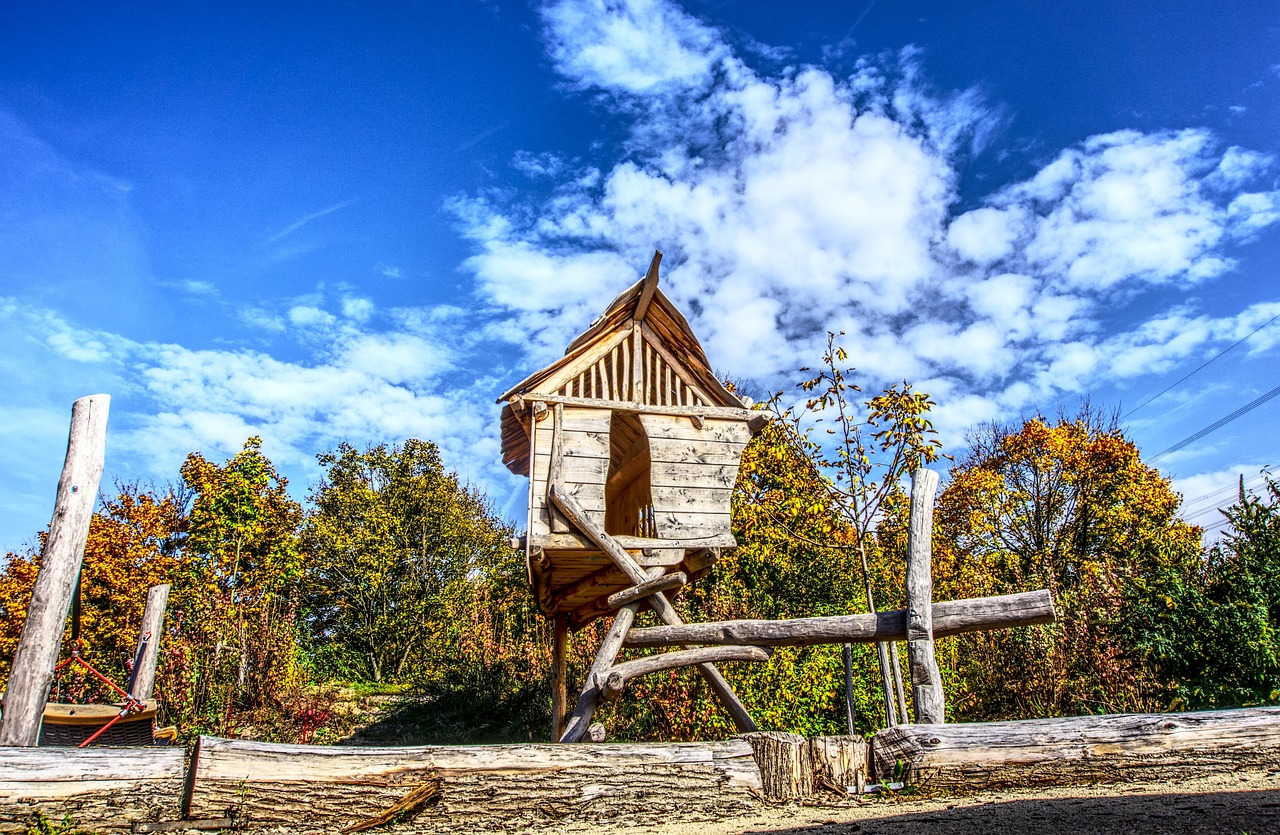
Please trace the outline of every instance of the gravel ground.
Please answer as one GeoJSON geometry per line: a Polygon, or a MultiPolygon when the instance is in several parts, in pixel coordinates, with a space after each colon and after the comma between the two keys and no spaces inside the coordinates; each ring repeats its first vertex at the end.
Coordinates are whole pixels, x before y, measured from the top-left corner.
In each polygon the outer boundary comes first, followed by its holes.
{"type": "MultiPolygon", "coordinates": [[[[861,835],[924,833],[931,835],[979,835],[1083,833],[1118,835],[1125,833],[1229,833],[1233,835],[1280,835],[1280,772],[1256,771],[1174,782],[1008,790],[941,797],[916,796],[876,797],[827,805],[777,806],[740,818],[643,826],[644,835],[832,835],[850,833],[861,835]]],[[[578,824],[561,830],[566,833],[609,833],[636,832],[635,827],[578,824]]]]}

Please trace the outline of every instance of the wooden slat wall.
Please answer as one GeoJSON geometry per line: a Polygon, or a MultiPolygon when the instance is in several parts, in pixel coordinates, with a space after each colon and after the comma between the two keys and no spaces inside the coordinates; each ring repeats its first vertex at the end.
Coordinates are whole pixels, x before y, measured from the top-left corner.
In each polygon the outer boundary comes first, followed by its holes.
{"type": "MultiPolygon", "coordinates": [[[[564,456],[561,466],[561,475],[566,491],[578,501],[600,525],[604,522],[604,486],[608,468],[610,450],[609,437],[610,420],[608,414],[594,409],[565,407],[562,446],[564,456]]],[[[547,480],[551,463],[551,450],[555,418],[552,416],[535,425],[529,527],[530,535],[535,538],[550,533],[550,521],[547,503],[547,480]]]]}
{"type": "Polygon", "coordinates": [[[743,449],[750,438],[750,430],[741,421],[706,419],[700,429],[687,418],[660,415],[640,415],[649,439],[652,461],[651,477],[654,520],[657,536],[666,538],[708,536],[730,531],[730,501],[743,449]]]}

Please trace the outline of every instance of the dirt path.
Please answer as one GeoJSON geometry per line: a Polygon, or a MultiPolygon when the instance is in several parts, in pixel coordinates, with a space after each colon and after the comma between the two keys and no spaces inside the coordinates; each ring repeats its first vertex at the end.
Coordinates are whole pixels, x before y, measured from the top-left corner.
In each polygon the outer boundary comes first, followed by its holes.
{"type": "MultiPolygon", "coordinates": [[[[1233,835],[1280,835],[1280,772],[1258,771],[1169,783],[1139,783],[1082,787],[1009,790],[963,796],[871,798],[820,806],[777,806],[740,818],[643,826],[644,835],[764,835],[834,835],[853,832],[859,835],[900,835],[917,832],[932,835],[989,835],[1083,833],[1122,835],[1126,833],[1229,833],[1233,835]]],[[[565,833],[634,833],[637,829],[625,825],[577,824],[558,830],[565,833]]]]}

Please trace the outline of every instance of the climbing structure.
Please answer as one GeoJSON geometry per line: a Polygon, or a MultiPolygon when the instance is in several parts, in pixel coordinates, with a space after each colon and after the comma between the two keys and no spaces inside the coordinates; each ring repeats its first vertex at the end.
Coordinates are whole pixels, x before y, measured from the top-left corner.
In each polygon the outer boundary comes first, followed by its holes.
{"type": "MultiPolygon", "coordinates": [[[[558,622],[557,670],[563,670],[565,632],[644,600],[661,612],[670,608],[660,591],[675,589],[702,576],[725,549],[736,545],[730,530],[730,498],[744,447],[767,420],[719,383],[687,321],[657,286],[661,253],[656,253],[645,277],[617,297],[557,362],[526,378],[501,397],[504,463],[514,472],[530,478],[528,529],[525,543],[530,580],[542,612],[558,622]]],[[[754,725],[710,664],[703,669],[744,730],[754,725]]]]}

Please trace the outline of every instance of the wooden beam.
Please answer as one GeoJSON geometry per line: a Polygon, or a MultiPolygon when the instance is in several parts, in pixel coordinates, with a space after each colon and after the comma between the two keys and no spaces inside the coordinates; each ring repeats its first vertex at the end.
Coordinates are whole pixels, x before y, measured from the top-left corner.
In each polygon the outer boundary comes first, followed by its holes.
{"type": "Polygon", "coordinates": [[[939,479],[937,472],[920,467],[912,476],[909,517],[908,548],[906,563],[906,599],[908,658],[917,723],[939,724],[945,721],[945,697],[934,647],[932,610],[931,551],[933,506],[939,479]]]}
{"type": "MultiPolygon", "coordinates": [[[[568,719],[563,734],[559,737],[560,742],[579,742],[586,736],[596,706],[601,695],[600,686],[604,676],[613,665],[624,638],[631,625],[640,605],[639,601],[620,607],[616,613],[599,649],[573,712],[568,719]]],[[[645,580],[660,577],[664,569],[655,568],[641,573],[645,580]]]]}
{"type": "Polygon", "coordinates": [[[633,317],[636,322],[643,322],[647,314],[648,309],[657,289],[659,278],[659,267],[663,254],[660,250],[655,250],[638,299],[633,317]]]}
{"type": "Polygon", "coordinates": [[[688,583],[688,576],[682,572],[676,572],[641,583],[611,595],[606,599],[606,603],[610,609],[619,607],[656,593],[683,586],[688,583]]]}
{"type": "MultiPolygon", "coordinates": [[[[870,643],[905,640],[907,633],[906,610],[892,610],[869,614],[778,620],[740,620],[632,629],[624,645],[632,647],[657,647],[689,644],[791,646],[844,643],[870,643]]],[[[1054,617],[1052,598],[1047,589],[1017,594],[941,602],[933,605],[933,631],[935,638],[975,631],[1049,623],[1054,617]]]]}
{"type": "Polygon", "coordinates": [[[568,635],[568,616],[562,613],[556,615],[553,642],[552,679],[552,701],[551,740],[558,740],[563,736],[567,710],[567,657],[568,635]]]}
{"type": "Polygon", "coordinates": [[[160,647],[163,636],[164,620],[170,588],[168,584],[152,586],[148,592],[141,624],[139,630],[139,646],[146,640],[146,646],[139,663],[137,672],[134,678],[133,696],[141,701],[148,701],[152,698],[160,647]]]}
{"type": "MultiPolygon", "coordinates": [[[[633,582],[639,584],[649,578],[632,557],[590,519],[573,498],[558,489],[551,490],[551,499],[565,514],[568,519],[614,561],[633,582]]],[[[743,704],[716,668],[710,663],[698,664],[698,669],[730,714],[739,732],[751,732],[759,729],[743,704]]],[[[647,599],[662,621],[670,626],[681,626],[684,622],[663,594],[659,593],[647,599]]]]}
{"type": "Polygon", "coordinates": [[[103,469],[110,396],[99,394],[81,398],[74,403],[66,455],[56,494],[54,511],[31,598],[8,680],[0,729],[0,746],[36,747],[43,713],[57,660],[73,594],[81,568],[87,537],[103,469]]]}
{"type": "MultiPolygon", "coordinates": [[[[554,414],[552,432],[552,441],[550,451],[550,461],[547,482],[549,491],[553,487],[562,483],[562,472],[564,465],[564,405],[557,402],[554,406],[554,414]]],[[[553,507],[549,507],[550,514],[550,530],[555,533],[564,533],[568,531],[568,526],[565,520],[553,507]]]]}
{"type": "Polygon", "coordinates": [[[1280,707],[1173,714],[1119,714],[985,723],[900,726],[879,731],[872,741],[875,766],[881,781],[898,772],[906,783],[941,789],[986,789],[1035,784],[1071,784],[1163,780],[1228,773],[1239,768],[1280,767],[1280,707]]]}
{"type": "Polygon", "coordinates": [[[647,657],[617,664],[610,669],[604,677],[601,689],[603,698],[607,700],[617,699],[628,681],[638,676],[665,670],[711,662],[738,661],[766,662],[771,657],[772,651],[766,648],[742,646],[721,646],[682,650],[647,657]]]}
{"type": "Polygon", "coordinates": [[[524,394],[525,399],[532,402],[561,403],[567,405],[603,409],[625,413],[670,415],[683,417],[698,416],[705,418],[723,418],[750,421],[762,413],[742,408],[711,406],[667,406],[631,401],[611,401],[607,399],[537,393],[524,394]]]}

